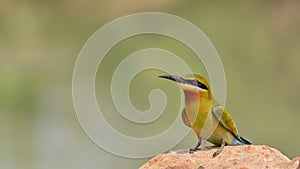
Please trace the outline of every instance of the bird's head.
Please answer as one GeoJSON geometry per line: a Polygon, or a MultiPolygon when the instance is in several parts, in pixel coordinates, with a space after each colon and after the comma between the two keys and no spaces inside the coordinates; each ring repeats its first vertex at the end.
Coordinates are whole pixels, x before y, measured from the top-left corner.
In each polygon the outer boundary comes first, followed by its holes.
{"type": "Polygon", "coordinates": [[[199,98],[205,99],[207,98],[211,98],[211,93],[210,88],[208,82],[203,76],[196,74],[187,74],[182,76],[172,75],[163,75],[158,77],[163,78],[174,81],[178,84],[183,91],[184,91],[186,98],[189,98],[199,96],[199,98]]]}

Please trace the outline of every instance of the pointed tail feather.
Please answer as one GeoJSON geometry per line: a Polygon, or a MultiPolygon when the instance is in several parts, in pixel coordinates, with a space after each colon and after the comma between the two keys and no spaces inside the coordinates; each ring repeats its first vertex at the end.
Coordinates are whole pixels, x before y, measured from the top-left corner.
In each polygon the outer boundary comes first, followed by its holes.
{"type": "Polygon", "coordinates": [[[247,145],[253,144],[251,142],[240,136],[238,136],[239,141],[244,144],[247,145]]]}

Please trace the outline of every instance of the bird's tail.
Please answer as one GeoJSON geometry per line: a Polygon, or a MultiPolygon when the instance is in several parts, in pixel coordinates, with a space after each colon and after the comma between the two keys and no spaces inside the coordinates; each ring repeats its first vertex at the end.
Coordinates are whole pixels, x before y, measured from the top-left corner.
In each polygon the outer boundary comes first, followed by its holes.
{"type": "Polygon", "coordinates": [[[240,136],[238,136],[238,141],[242,143],[244,145],[248,145],[253,144],[251,142],[240,136]]]}
{"type": "Polygon", "coordinates": [[[240,136],[235,136],[234,139],[233,139],[231,144],[228,145],[248,145],[253,144],[251,142],[240,136]]]}

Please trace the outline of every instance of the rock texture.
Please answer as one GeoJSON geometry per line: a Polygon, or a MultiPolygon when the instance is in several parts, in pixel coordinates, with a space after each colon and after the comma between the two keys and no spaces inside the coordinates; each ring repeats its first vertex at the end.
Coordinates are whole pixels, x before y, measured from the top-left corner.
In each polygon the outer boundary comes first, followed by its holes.
{"type": "Polygon", "coordinates": [[[245,146],[226,146],[221,153],[216,157],[212,159],[212,154],[218,149],[216,148],[198,151],[192,154],[188,153],[179,153],[173,152],[166,154],[161,154],[153,158],[139,168],[142,169],[236,169],[300,169],[300,157],[295,158],[294,160],[290,160],[285,156],[277,150],[264,145],[249,145],[245,146]]]}

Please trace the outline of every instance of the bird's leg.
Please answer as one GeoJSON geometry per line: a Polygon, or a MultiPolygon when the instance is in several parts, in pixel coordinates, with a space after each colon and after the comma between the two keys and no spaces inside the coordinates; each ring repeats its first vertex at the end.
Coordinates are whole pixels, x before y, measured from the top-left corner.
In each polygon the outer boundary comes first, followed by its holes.
{"type": "Polygon", "coordinates": [[[197,145],[193,148],[190,149],[190,153],[192,153],[198,150],[202,150],[198,147],[200,147],[203,140],[200,136],[198,139],[197,145]]]}
{"type": "Polygon", "coordinates": [[[222,143],[219,149],[213,154],[213,158],[214,158],[221,153],[226,144],[225,140],[222,140],[222,143]]]}

